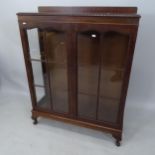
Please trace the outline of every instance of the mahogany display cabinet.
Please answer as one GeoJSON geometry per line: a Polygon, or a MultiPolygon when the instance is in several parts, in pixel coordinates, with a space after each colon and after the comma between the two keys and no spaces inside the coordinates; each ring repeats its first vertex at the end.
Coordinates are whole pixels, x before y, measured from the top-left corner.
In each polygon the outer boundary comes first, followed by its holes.
{"type": "Polygon", "coordinates": [[[18,18],[21,37],[29,85],[32,102],[32,119],[34,120],[34,124],[37,124],[37,119],[39,116],[46,117],[78,125],[111,133],[116,140],[116,145],[119,146],[122,138],[123,122],[123,116],[130,74],[136,39],[140,16],[137,13],[137,7],[39,7],[38,13],[18,13],[18,18]]]}

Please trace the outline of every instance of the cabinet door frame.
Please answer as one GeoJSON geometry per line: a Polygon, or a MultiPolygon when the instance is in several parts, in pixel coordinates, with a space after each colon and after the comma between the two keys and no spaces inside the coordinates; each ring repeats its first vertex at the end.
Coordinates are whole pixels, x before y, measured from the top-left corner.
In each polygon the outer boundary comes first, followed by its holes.
{"type": "MultiPolygon", "coordinates": [[[[90,120],[82,118],[79,118],[77,117],[78,120],[81,120],[86,122],[90,122],[96,124],[98,124],[110,127],[114,127],[120,129],[124,128],[123,127],[123,117],[125,104],[127,93],[128,88],[129,80],[132,64],[132,62],[134,51],[136,39],[138,27],[137,25],[124,25],[108,24],[100,23],[102,24],[81,23],[78,23],[74,24],[74,31],[76,32],[76,36],[75,40],[76,44],[75,47],[77,48],[77,43],[78,45],[77,38],[78,33],[89,31],[92,31],[100,33],[100,32],[104,33],[105,32],[112,31],[120,33],[129,35],[128,47],[127,52],[125,66],[124,76],[122,84],[122,88],[121,92],[120,101],[118,109],[118,115],[117,113],[116,123],[107,122],[105,121],[101,122],[96,120],[90,120]]],[[[77,116],[78,105],[78,101],[76,100],[76,115],[77,116]]],[[[78,80],[76,77],[76,89],[78,89],[78,80]]],[[[77,66],[76,69],[74,73],[75,74],[77,75],[78,70],[77,66]]],[[[76,94],[78,95],[78,90],[76,90],[76,94]]],[[[77,49],[73,48],[77,52],[78,52],[77,49]]],[[[78,66],[78,65],[79,64],[75,65],[78,66]]],[[[75,98],[77,99],[77,97],[75,98]]],[[[77,56],[77,53],[76,54],[77,56]]],[[[77,61],[76,62],[77,64],[77,61]]]]}
{"type": "MultiPolygon", "coordinates": [[[[132,62],[136,39],[137,33],[138,25],[109,24],[99,23],[101,24],[95,23],[96,24],[90,23],[65,23],[48,21],[44,21],[40,20],[40,21],[34,19],[39,17],[32,16],[29,20],[27,19],[26,18],[27,23],[25,23],[21,21],[19,21],[20,31],[21,36],[25,62],[26,66],[27,75],[29,83],[29,86],[33,110],[37,110],[45,112],[49,112],[53,113],[57,115],[68,117],[75,119],[77,119],[77,61],[77,33],[80,32],[89,30],[93,30],[101,32],[112,31],[114,31],[122,33],[127,33],[131,36],[130,37],[127,54],[128,53],[126,66],[125,73],[125,77],[123,81],[123,85],[121,99],[120,98],[121,103],[119,107],[119,110],[117,119],[117,123],[102,122],[102,123],[94,121],[91,123],[99,124],[111,127],[120,128],[122,129],[123,125],[123,116],[125,103],[127,92],[132,62]],[[34,85],[34,79],[32,70],[32,66],[28,58],[30,58],[28,41],[27,32],[28,29],[34,29],[32,28],[48,29],[52,29],[50,28],[57,29],[62,31],[66,31],[67,35],[68,61],[68,68],[67,66],[68,72],[68,89],[69,93],[68,97],[69,103],[69,112],[66,116],[66,114],[62,114],[56,113],[50,110],[50,111],[39,109],[37,107],[36,97],[34,88],[33,83],[34,85]]],[[[81,120],[87,122],[89,121],[87,120],[81,120]]]]}
{"type": "MultiPolygon", "coordinates": [[[[20,30],[22,45],[24,54],[24,58],[26,66],[26,69],[29,87],[31,98],[32,104],[32,108],[33,112],[35,110],[43,112],[49,112],[58,115],[67,117],[71,117],[76,116],[72,113],[74,113],[73,109],[74,105],[71,103],[73,103],[72,80],[74,80],[71,75],[72,75],[73,71],[73,67],[71,67],[72,61],[71,56],[72,58],[73,51],[72,53],[72,48],[69,46],[71,45],[70,41],[72,41],[71,30],[70,24],[66,23],[58,23],[50,22],[52,21],[46,22],[40,21],[40,23],[34,21],[33,22],[29,22],[25,23],[19,22],[19,26],[20,30]],[[68,94],[68,113],[61,113],[53,111],[52,108],[48,110],[40,108],[37,105],[36,93],[34,85],[34,78],[33,73],[32,64],[30,61],[30,55],[29,42],[28,37],[27,30],[34,29],[36,28],[44,31],[49,30],[55,30],[64,32],[66,35],[67,41],[66,39],[67,57],[67,76],[68,94]]],[[[44,39],[42,42],[39,37],[38,39],[41,47],[44,43],[44,39]]],[[[50,83],[49,74],[48,76],[48,83],[50,83]]],[[[50,105],[51,103],[51,95],[50,97],[50,105]]],[[[40,31],[37,32],[40,33],[40,31]]]]}

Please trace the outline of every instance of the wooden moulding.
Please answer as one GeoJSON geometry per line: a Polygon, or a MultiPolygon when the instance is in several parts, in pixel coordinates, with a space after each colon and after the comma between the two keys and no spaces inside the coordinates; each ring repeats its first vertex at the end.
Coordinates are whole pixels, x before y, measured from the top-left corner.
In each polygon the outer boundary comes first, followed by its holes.
{"type": "Polygon", "coordinates": [[[137,13],[137,7],[53,7],[42,6],[38,7],[38,13],[17,13],[17,15],[23,15],[21,16],[28,15],[46,16],[80,16],[96,16],[94,17],[101,16],[105,16],[110,17],[114,16],[119,17],[138,17],[139,19],[140,15],[138,14],[137,13]]]}
{"type": "Polygon", "coordinates": [[[137,7],[54,7],[44,6],[40,6],[39,8],[38,6],[38,11],[41,12],[53,13],[64,14],[77,14],[81,13],[82,14],[84,13],[93,14],[110,13],[127,14],[136,14],[137,12],[137,7]]]}
{"type": "Polygon", "coordinates": [[[36,118],[40,116],[48,118],[52,118],[52,119],[60,121],[71,124],[79,125],[79,126],[93,129],[97,129],[97,130],[109,133],[114,133],[121,134],[122,132],[121,130],[108,127],[104,127],[104,126],[91,123],[87,122],[84,122],[79,120],[71,119],[66,117],[60,116],[50,113],[50,114],[45,112],[32,110],[32,114],[33,118],[36,118]]]}

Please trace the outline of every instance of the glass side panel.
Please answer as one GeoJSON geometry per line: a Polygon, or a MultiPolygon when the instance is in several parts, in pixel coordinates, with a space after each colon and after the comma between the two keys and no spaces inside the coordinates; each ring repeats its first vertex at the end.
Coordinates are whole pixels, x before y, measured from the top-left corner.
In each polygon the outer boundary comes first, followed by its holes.
{"type": "Polygon", "coordinates": [[[41,87],[35,86],[36,95],[37,103],[37,107],[41,108],[45,110],[50,110],[51,108],[50,101],[50,97],[48,91],[47,93],[47,88],[43,87],[41,87]]]}
{"type": "Polygon", "coordinates": [[[53,31],[54,32],[50,31],[46,32],[46,48],[48,56],[48,67],[50,74],[50,81],[51,93],[53,110],[56,112],[63,113],[67,113],[68,111],[69,106],[68,105],[68,89],[67,70],[67,55],[66,44],[65,33],[61,32],[53,31]]]}
{"type": "Polygon", "coordinates": [[[49,93],[48,80],[47,73],[46,64],[43,60],[42,53],[44,53],[44,51],[41,52],[40,50],[40,46],[39,41],[41,39],[40,36],[43,33],[38,33],[38,29],[36,28],[28,30],[27,29],[28,41],[29,45],[30,59],[29,61],[31,62],[33,75],[35,92],[36,96],[37,103],[37,107],[41,108],[45,110],[50,110],[51,108],[50,97],[49,93]]]}
{"type": "Polygon", "coordinates": [[[78,35],[78,116],[81,117],[92,119],[96,119],[96,112],[97,94],[98,82],[98,78],[99,66],[98,68],[99,62],[99,55],[98,48],[100,43],[99,36],[100,35],[96,35],[96,37],[92,37],[91,34],[92,33],[87,32],[86,33],[82,33],[78,35]]]}
{"type": "Polygon", "coordinates": [[[123,34],[111,31],[103,33],[92,32],[78,33],[78,117],[86,119],[103,121],[104,122],[111,122],[115,123],[117,121],[117,117],[120,101],[123,79],[125,68],[126,57],[128,45],[129,37],[128,35],[123,34]]]}
{"type": "Polygon", "coordinates": [[[36,28],[28,30],[27,31],[29,44],[29,48],[30,54],[31,59],[41,59],[40,56],[40,51],[41,53],[40,48],[39,40],[38,29],[36,28]]]}
{"type": "Polygon", "coordinates": [[[31,61],[32,65],[33,76],[34,78],[34,83],[35,85],[39,85],[44,86],[44,77],[45,79],[47,75],[45,74],[47,73],[43,73],[42,62],[40,61],[31,61]]]}

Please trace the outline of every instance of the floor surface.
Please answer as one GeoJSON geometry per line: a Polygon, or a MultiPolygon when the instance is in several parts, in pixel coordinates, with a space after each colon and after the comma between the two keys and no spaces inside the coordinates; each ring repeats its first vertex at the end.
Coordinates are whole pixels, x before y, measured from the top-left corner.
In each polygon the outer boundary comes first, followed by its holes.
{"type": "Polygon", "coordinates": [[[122,145],[121,147],[115,147],[114,140],[111,135],[107,134],[101,132],[59,122],[42,118],[39,119],[38,125],[33,125],[31,118],[31,105],[29,97],[25,95],[15,94],[9,94],[1,93],[0,98],[0,155],[154,155],[155,153],[155,110],[154,106],[151,107],[152,104],[146,107],[146,103],[141,103],[141,107],[139,103],[135,103],[130,101],[130,103],[127,102],[125,113],[124,126],[124,131],[122,145]]]}

